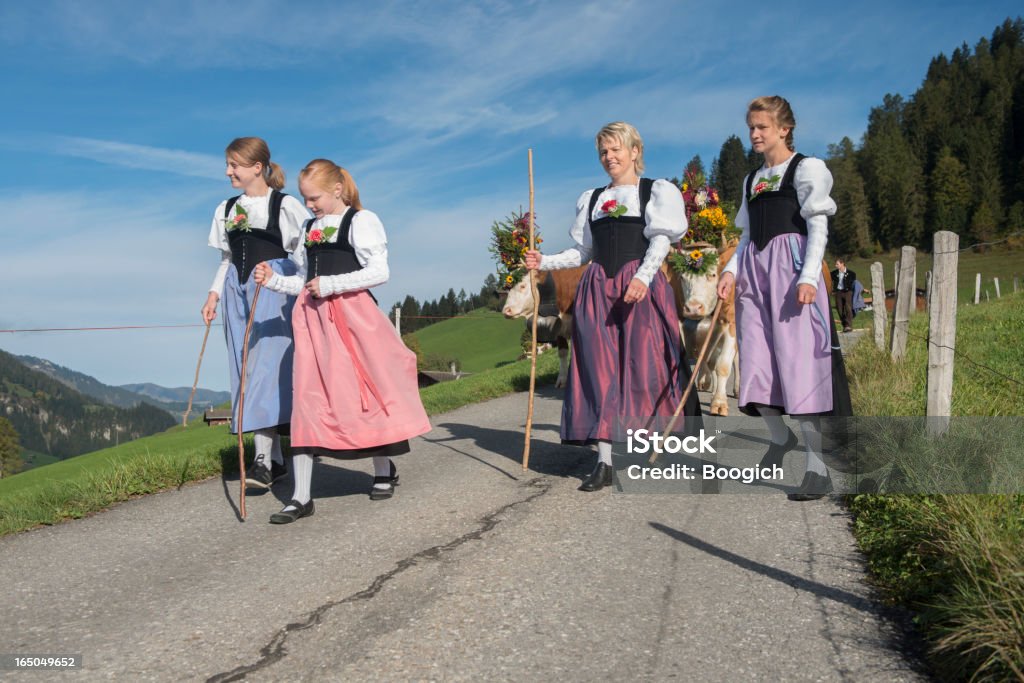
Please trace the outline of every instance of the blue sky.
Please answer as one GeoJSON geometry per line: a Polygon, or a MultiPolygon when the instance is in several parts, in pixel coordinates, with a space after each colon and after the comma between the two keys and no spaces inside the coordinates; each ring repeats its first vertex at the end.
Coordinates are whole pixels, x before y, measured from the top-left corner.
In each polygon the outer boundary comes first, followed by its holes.
{"type": "MultiPolygon", "coordinates": [[[[491,222],[528,203],[526,148],[534,148],[537,220],[550,248],[565,247],[577,195],[603,182],[592,135],[609,120],[634,122],[646,141],[647,176],[672,177],[697,153],[708,167],[727,135],[745,136],[744,105],[756,95],[780,93],[792,101],[797,118],[796,139],[799,151],[820,156],[844,135],[859,141],[869,111],[887,92],[909,95],[921,84],[930,57],[990,35],[997,24],[1020,13],[1017,2],[856,3],[839,6],[808,2],[375,2],[0,2],[1,180],[0,245],[8,268],[0,292],[0,329],[195,323],[220,256],[205,244],[212,211],[232,191],[223,174],[223,149],[234,136],[263,136],[288,176],[287,191],[297,195],[296,174],[310,158],[329,157],[353,172],[365,205],[380,214],[389,236],[393,280],[375,291],[384,307],[411,293],[422,301],[461,287],[475,293],[495,266],[486,250],[491,222]]],[[[44,357],[112,384],[149,381],[169,386],[191,385],[202,329],[0,334],[0,349],[44,357]]],[[[223,390],[228,384],[224,347],[218,327],[204,359],[201,385],[223,390]]]]}

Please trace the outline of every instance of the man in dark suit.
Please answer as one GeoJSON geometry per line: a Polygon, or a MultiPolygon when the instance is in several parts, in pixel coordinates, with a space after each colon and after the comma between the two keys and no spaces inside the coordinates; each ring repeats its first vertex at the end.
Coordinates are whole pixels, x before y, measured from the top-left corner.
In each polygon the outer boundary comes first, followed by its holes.
{"type": "Polygon", "coordinates": [[[831,276],[835,297],[836,305],[844,332],[850,332],[854,313],[852,303],[854,287],[856,276],[854,272],[848,269],[842,259],[836,259],[836,269],[831,272],[831,276]]]}

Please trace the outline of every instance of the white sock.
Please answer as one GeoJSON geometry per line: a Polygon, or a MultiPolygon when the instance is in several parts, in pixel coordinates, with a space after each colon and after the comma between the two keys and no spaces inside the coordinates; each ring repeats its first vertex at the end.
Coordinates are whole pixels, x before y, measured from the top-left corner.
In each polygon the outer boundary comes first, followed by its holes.
{"type": "Polygon", "coordinates": [[[253,436],[255,449],[254,465],[261,463],[265,466],[269,468],[271,455],[273,448],[273,440],[274,430],[262,429],[254,432],[253,436]]]}
{"type": "Polygon", "coordinates": [[[805,472],[812,472],[824,476],[828,474],[827,468],[820,456],[821,450],[821,434],[819,425],[820,421],[814,418],[800,418],[799,422],[803,437],[807,448],[806,453],[806,457],[805,472]]]}
{"type": "Polygon", "coordinates": [[[790,430],[785,424],[781,416],[783,412],[779,409],[773,407],[761,406],[757,408],[759,413],[765,421],[771,433],[771,443],[781,445],[787,441],[790,430]]]}
{"type": "MultiPolygon", "coordinates": [[[[307,453],[298,453],[293,455],[292,460],[292,472],[294,484],[294,489],[292,499],[302,504],[308,503],[311,498],[310,490],[313,465],[313,458],[311,454],[307,453]]],[[[287,505],[284,510],[293,510],[295,506],[287,505]]]]}
{"type": "MultiPolygon", "coordinates": [[[[391,460],[386,456],[374,456],[373,461],[375,473],[374,477],[390,477],[391,460]]],[[[385,483],[376,483],[373,488],[387,489],[391,487],[391,484],[385,483]]]]}
{"type": "Polygon", "coordinates": [[[598,461],[609,466],[612,466],[612,443],[609,441],[600,440],[597,445],[598,455],[598,461]]]}

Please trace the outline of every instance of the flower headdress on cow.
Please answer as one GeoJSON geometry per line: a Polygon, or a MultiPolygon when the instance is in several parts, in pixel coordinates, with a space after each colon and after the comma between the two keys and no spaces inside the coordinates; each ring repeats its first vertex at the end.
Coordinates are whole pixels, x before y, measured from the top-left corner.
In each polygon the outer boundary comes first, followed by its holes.
{"type": "MultiPolygon", "coordinates": [[[[492,240],[489,250],[496,258],[500,283],[506,289],[513,287],[526,273],[524,257],[529,247],[529,213],[513,213],[502,221],[495,221],[492,226],[492,240]]],[[[538,246],[543,241],[535,226],[535,242],[538,246]]]]}
{"type": "Polygon", "coordinates": [[[718,191],[709,185],[704,175],[700,170],[689,168],[685,171],[681,189],[688,226],[688,231],[683,241],[670,252],[668,259],[674,270],[683,275],[704,275],[714,270],[718,263],[718,255],[713,245],[723,246],[739,232],[734,226],[727,212],[728,207],[721,204],[718,191]]]}
{"type": "Polygon", "coordinates": [[[682,249],[673,249],[668,256],[669,263],[676,272],[682,275],[705,275],[715,269],[718,263],[718,252],[714,249],[709,249],[710,245],[700,244],[682,245],[682,249]]]}
{"type": "Polygon", "coordinates": [[[735,232],[725,208],[721,205],[718,191],[708,184],[703,173],[693,169],[686,169],[681,189],[689,230],[685,239],[686,242],[706,242],[712,244],[718,244],[732,236],[729,232],[735,232]]]}

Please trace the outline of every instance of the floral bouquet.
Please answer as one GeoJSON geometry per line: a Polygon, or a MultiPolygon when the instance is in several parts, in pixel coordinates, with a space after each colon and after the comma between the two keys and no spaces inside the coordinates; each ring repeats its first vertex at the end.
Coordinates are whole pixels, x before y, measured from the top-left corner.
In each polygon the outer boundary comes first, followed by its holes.
{"type": "Polygon", "coordinates": [[[716,268],[718,261],[718,255],[717,251],[694,248],[693,249],[673,250],[669,252],[668,259],[669,263],[674,270],[681,275],[704,275],[716,268]]]}
{"type": "Polygon", "coordinates": [[[235,203],[234,208],[234,216],[227,220],[226,231],[232,231],[239,230],[245,232],[250,232],[252,227],[248,219],[248,213],[239,203],[235,203]]]}
{"type": "Polygon", "coordinates": [[[330,239],[340,228],[328,227],[324,229],[315,228],[309,231],[305,241],[305,245],[307,248],[319,244],[327,243],[330,239]]]}
{"type": "MultiPolygon", "coordinates": [[[[524,256],[529,247],[529,231],[530,213],[513,213],[502,221],[495,221],[492,226],[492,239],[489,251],[496,257],[499,279],[504,289],[509,289],[517,283],[526,272],[524,256]]],[[[543,241],[535,227],[535,243],[539,246],[543,241]]]]}
{"type": "Polygon", "coordinates": [[[703,173],[687,170],[681,187],[689,230],[685,238],[686,243],[705,242],[712,244],[719,244],[723,236],[730,238],[736,231],[721,204],[717,190],[708,185],[703,173]]]}

